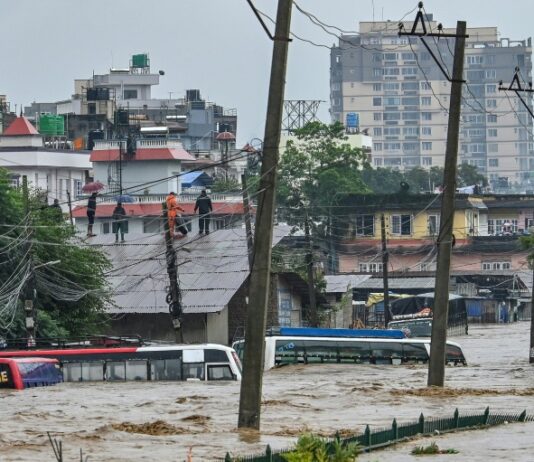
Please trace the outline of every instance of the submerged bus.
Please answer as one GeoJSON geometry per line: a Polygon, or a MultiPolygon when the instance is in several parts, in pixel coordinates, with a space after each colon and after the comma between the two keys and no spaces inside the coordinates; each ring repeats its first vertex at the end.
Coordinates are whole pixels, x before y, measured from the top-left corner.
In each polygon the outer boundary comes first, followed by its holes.
{"type": "MultiPolygon", "coordinates": [[[[308,335],[273,335],[265,337],[265,354],[264,369],[267,370],[279,366],[291,364],[314,364],[329,363],[352,364],[390,364],[394,365],[413,364],[422,364],[428,362],[430,351],[430,339],[422,339],[373,337],[359,337],[308,335]]],[[[460,345],[454,342],[447,341],[446,348],[446,363],[453,365],[466,365],[466,360],[460,345]]],[[[244,351],[244,340],[239,340],[232,344],[238,355],[242,360],[244,351]]]]}
{"type": "Polygon", "coordinates": [[[59,361],[65,382],[116,381],[134,380],[139,381],[155,380],[178,381],[197,380],[201,381],[226,380],[241,380],[241,363],[236,353],[232,348],[216,344],[194,344],[189,345],[172,345],[166,346],[85,348],[18,350],[0,350],[0,358],[31,357],[55,358],[59,361]]]}
{"type": "Polygon", "coordinates": [[[50,358],[31,357],[33,358],[0,358],[0,388],[8,388],[21,389],[33,387],[38,387],[54,385],[63,381],[63,379],[58,360],[50,358]]]}

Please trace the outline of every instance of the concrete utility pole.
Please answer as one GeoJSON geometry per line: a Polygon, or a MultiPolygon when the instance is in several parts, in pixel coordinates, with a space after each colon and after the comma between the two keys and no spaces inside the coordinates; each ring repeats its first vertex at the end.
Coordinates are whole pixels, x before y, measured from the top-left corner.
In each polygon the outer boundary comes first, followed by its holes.
{"type": "Polygon", "coordinates": [[[260,429],[261,402],[264,356],[264,342],[267,311],[269,300],[272,245],[276,182],[284,95],[291,16],[292,0],[279,0],[274,40],[263,153],[259,190],[262,191],[259,200],[254,235],[254,257],[250,280],[249,299],[247,314],[243,368],[243,378],[241,383],[238,428],[260,429]]]}
{"type": "MultiPolygon", "coordinates": [[[[531,316],[530,337],[529,361],[529,362],[534,364],[534,285],[533,287],[531,297],[531,316]]],[[[534,282],[534,263],[533,265],[533,284],[534,282]]]]}
{"type": "Polygon", "coordinates": [[[250,207],[248,190],[247,186],[246,173],[241,175],[242,185],[242,193],[243,199],[244,217],[245,225],[247,241],[247,248],[249,260],[249,267],[252,271],[253,261],[253,239],[251,221],[250,207]]]}
{"type": "Polygon", "coordinates": [[[166,203],[163,203],[163,214],[165,234],[166,252],[166,262],[170,289],[167,297],[167,301],[172,319],[173,326],[175,330],[176,340],[177,343],[183,343],[183,335],[181,323],[182,312],[181,299],[181,293],[178,281],[178,274],[176,258],[176,252],[173,245],[173,239],[170,232],[168,217],[168,212],[166,203]]]}
{"type": "Polygon", "coordinates": [[[307,270],[307,277],[309,301],[310,317],[310,323],[311,327],[318,327],[318,316],[316,299],[315,294],[314,274],[313,259],[313,250],[311,240],[309,223],[309,219],[306,212],[305,221],[305,234],[307,246],[306,262],[307,270]]]}
{"type": "Polygon", "coordinates": [[[382,272],[383,276],[384,300],[384,326],[386,329],[390,320],[390,311],[389,288],[388,271],[389,259],[389,255],[387,249],[385,218],[384,214],[382,212],[381,217],[381,230],[382,252],[382,258],[383,268],[382,272]]]}
{"type": "Polygon", "coordinates": [[[33,235],[32,222],[30,216],[30,211],[29,194],[27,176],[23,174],[22,183],[23,198],[25,213],[29,224],[28,231],[28,256],[30,260],[30,274],[25,291],[26,297],[24,301],[25,318],[25,322],[27,341],[27,346],[31,347],[35,345],[36,333],[36,316],[34,304],[34,299],[36,287],[35,272],[32,255],[32,239],[33,235]]]}
{"type": "Polygon", "coordinates": [[[449,296],[449,282],[453,235],[454,204],[455,198],[458,145],[461,102],[463,79],[462,81],[466,32],[466,21],[457,21],[450,103],[444,175],[444,189],[442,198],[440,230],[437,243],[438,247],[436,279],[431,342],[428,381],[428,386],[444,386],[445,366],[445,354],[447,331],[449,296]]]}

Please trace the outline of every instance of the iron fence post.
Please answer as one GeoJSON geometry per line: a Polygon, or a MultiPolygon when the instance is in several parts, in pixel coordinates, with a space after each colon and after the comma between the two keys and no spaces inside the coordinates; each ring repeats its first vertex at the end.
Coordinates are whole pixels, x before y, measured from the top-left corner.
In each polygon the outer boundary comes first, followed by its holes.
{"type": "Polygon", "coordinates": [[[454,424],[455,428],[459,428],[459,412],[458,408],[456,408],[454,414],[454,424]]]}
{"type": "Polygon", "coordinates": [[[424,429],[425,419],[423,414],[422,412],[419,418],[419,433],[424,434],[424,429]]]}
{"type": "Polygon", "coordinates": [[[224,462],[233,462],[233,460],[229,453],[227,452],[225,457],[224,462]]]}
{"type": "Polygon", "coordinates": [[[483,419],[483,424],[486,425],[487,425],[489,421],[489,417],[490,411],[489,406],[485,409],[483,419]]]}
{"type": "Polygon", "coordinates": [[[270,447],[270,445],[267,445],[265,454],[267,462],[272,462],[272,451],[270,447]]]}
{"type": "Polygon", "coordinates": [[[368,424],[365,429],[364,435],[366,443],[367,446],[371,446],[371,434],[370,429],[368,424]]]}
{"type": "Polygon", "coordinates": [[[526,420],[527,413],[526,409],[519,415],[518,420],[520,422],[525,422],[526,420]]]}

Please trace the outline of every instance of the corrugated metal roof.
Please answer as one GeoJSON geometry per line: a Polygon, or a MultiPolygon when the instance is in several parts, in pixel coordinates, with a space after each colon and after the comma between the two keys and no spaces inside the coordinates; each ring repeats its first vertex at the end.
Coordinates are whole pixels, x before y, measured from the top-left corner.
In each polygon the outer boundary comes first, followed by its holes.
{"type": "MultiPolygon", "coordinates": [[[[410,277],[406,278],[388,278],[388,285],[390,290],[415,289],[433,289],[435,286],[435,282],[434,277],[410,277]]],[[[358,285],[357,289],[378,289],[383,290],[383,279],[374,277],[365,281],[358,285]]]]}
{"type": "MultiPolygon", "coordinates": [[[[222,311],[249,275],[248,253],[245,232],[241,227],[224,230],[217,230],[206,236],[192,236],[173,242],[177,253],[178,272],[184,313],[210,313],[222,311]]],[[[165,300],[169,283],[166,267],[165,254],[166,250],[163,236],[159,234],[155,235],[128,234],[126,245],[114,245],[114,234],[104,234],[90,239],[89,243],[102,249],[111,260],[113,267],[109,274],[108,279],[114,291],[114,306],[107,307],[111,314],[130,313],[168,313],[168,305],[165,300]]],[[[276,227],[273,237],[274,246],[290,231],[290,227],[276,227]]]]}
{"type": "Polygon", "coordinates": [[[358,287],[364,282],[371,278],[371,275],[357,275],[342,274],[338,275],[328,275],[324,277],[326,284],[325,293],[343,293],[355,287],[358,287]]]}

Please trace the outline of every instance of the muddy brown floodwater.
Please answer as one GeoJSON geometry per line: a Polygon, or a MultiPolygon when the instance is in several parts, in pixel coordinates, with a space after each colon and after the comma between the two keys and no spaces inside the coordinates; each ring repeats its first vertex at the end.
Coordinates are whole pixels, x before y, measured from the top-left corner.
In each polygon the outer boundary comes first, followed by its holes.
{"type": "MultiPolygon", "coordinates": [[[[266,443],[275,448],[284,448],[293,443],[300,432],[308,431],[330,436],[336,431],[346,434],[362,431],[366,424],[379,426],[390,423],[394,417],[400,422],[417,419],[421,412],[429,416],[451,415],[456,407],[461,411],[482,410],[488,405],[493,410],[534,412],[534,368],[528,362],[529,322],[471,327],[469,336],[453,338],[463,346],[469,367],[448,367],[446,371],[447,388],[442,391],[426,390],[427,366],[319,365],[287,367],[267,372],[264,379],[261,434],[236,430],[240,384],[236,382],[214,383],[185,382],[69,383],[52,387],[19,391],[0,390],[0,461],[55,461],[46,434],[47,430],[62,441],[66,462],[78,460],[80,447],[94,461],[184,461],[191,447],[193,461],[208,461],[224,457],[225,453],[248,454],[264,450],[266,443]]],[[[502,435],[499,429],[463,433],[464,442],[448,443],[443,447],[467,446],[479,448],[477,454],[506,447],[487,435],[502,435]]],[[[534,438],[526,439],[519,436],[533,431],[534,424],[510,424],[505,430],[520,442],[522,453],[505,452],[507,460],[525,460],[521,454],[534,453],[534,438]]],[[[389,451],[367,454],[364,460],[413,460],[389,451]]],[[[409,448],[404,446],[402,454],[409,454],[409,448]]]]}

